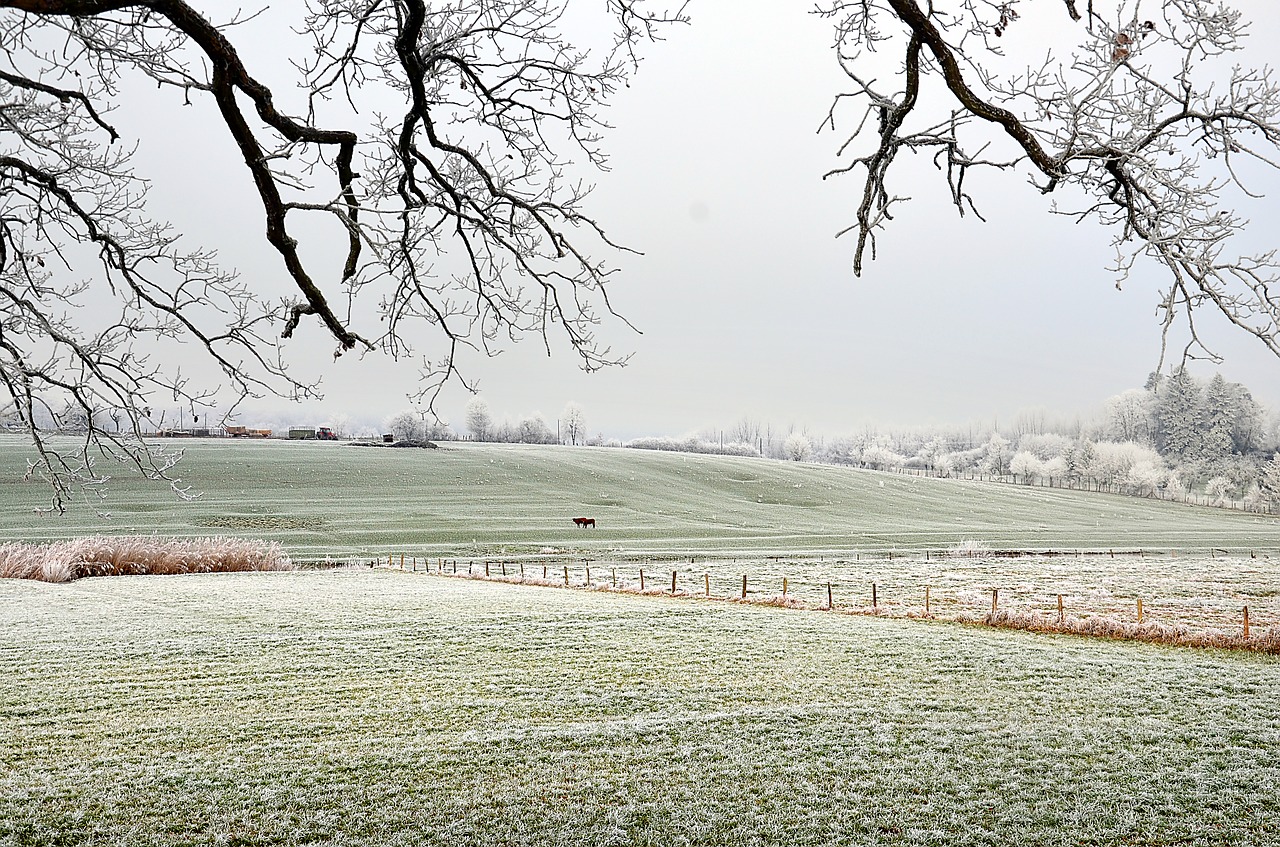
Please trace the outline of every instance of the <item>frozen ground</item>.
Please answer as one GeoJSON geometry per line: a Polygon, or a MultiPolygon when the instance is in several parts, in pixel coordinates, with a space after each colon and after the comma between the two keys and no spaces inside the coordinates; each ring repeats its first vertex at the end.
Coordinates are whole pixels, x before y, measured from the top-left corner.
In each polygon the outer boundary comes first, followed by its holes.
{"type": "Polygon", "coordinates": [[[945,844],[949,845],[1272,844],[1280,842],[1280,701],[1280,661],[1270,657],[743,606],[451,580],[368,570],[90,579],[66,585],[0,581],[0,844],[694,845],[945,844]]]}
{"type": "MultiPolygon", "coordinates": [[[[993,590],[998,590],[999,609],[1056,615],[1058,595],[1062,595],[1064,614],[1078,616],[1102,615],[1121,621],[1137,621],[1137,600],[1143,600],[1143,621],[1203,629],[1217,628],[1234,633],[1241,628],[1243,607],[1249,607],[1252,628],[1280,626],[1280,560],[1269,555],[1258,558],[1178,554],[1162,554],[999,557],[990,555],[931,557],[798,557],[661,560],[606,556],[592,559],[547,556],[540,560],[517,561],[494,558],[406,559],[406,568],[465,575],[544,580],[563,586],[566,570],[570,586],[614,587],[635,591],[642,588],[670,591],[673,571],[677,593],[725,598],[742,597],[742,576],[747,575],[747,600],[787,597],[813,609],[826,606],[829,597],[835,607],[900,616],[921,616],[928,588],[931,615],[945,619],[980,617],[991,609],[993,590]]],[[[391,556],[391,567],[400,568],[400,556],[391,556]]]]}
{"type": "Polygon", "coordinates": [[[842,468],[755,459],[669,454],[620,449],[448,444],[437,450],[369,449],[322,442],[188,441],[182,478],[205,494],[193,503],[176,502],[166,487],[150,487],[124,475],[113,482],[103,506],[112,516],[103,520],[85,507],[66,517],[35,518],[31,509],[48,499],[38,482],[20,482],[28,448],[13,436],[0,438],[0,540],[41,540],[102,533],[227,534],[280,540],[295,559],[371,557],[391,553],[425,556],[528,556],[547,550],[594,556],[733,558],[779,556],[846,557],[949,549],[969,538],[1001,549],[1135,550],[1205,554],[1216,547],[1240,555],[1280,553],[1280,518],[1126,497],[965,481],[924,479],[842,468]],[[595,517],[597,530],[577,530],[572,517],[595,517]]]}

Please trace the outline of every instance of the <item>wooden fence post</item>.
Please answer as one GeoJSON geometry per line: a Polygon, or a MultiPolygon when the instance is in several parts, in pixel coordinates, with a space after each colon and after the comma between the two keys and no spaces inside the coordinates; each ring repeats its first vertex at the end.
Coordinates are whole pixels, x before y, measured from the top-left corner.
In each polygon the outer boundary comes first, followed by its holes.
{"type": "Polygon", "coordinates": [[[589,564],[585,565],[586,583],[588,587],[591,585],[590,570],[589,564]]]}
{"type": "Polygon", "coordinates": [[[505,577],[507,576],[506,564],[505,559],[501,564],[501,568],[502,576],[505,577]]]}
{"type": "Polygon", "coordinates": [[[924,602],[925,615],[927,618],[930,614],[930,586],[926,586],[925,589],[925,604],[924,602]]]}
{"type": "Polygon", "coordinates": [[[519,565],[520,569],[520,578],[523,580],[525,576],[524,569],[524,563],[521,561],[519,565]]]}
{"type": "Polygon", "coordinates": [[[387,565],[389,568],[393,566],[393,558],[391,554],[389,554],[388,557],[388,565],[387,565]]]}
{"type": "Polygon", "coordinates": [[[611,573],[612,571],[612,586],[616,589],[617,583],[616,567],[613,567],[611,573]]]}
{"type": "Polygon", "coordinates": [[[709,596],[709,573],[704,573],[704,596],[709,596]]]}
{"type": "Polygon", "coordinates": [[[568,568],[567,563],[564,567],[564,582],[565,586],[569,586],[569,579],[568,568]]]}
{"type": "Polygon", "coordinates": [[[639,572],[640,582],[640,590],[643,592],[645,589],[645,582],[644,571],[642,567],[639,572]]]}
{"type": "Polygon", "coordinates": [[[676,590],[677,571],[672,570],[672,574],[671,585],[670,593],[675,594],[676,590]]]}
{"type": "Polygon", "coordinates": [[[1058,624],[1063,624],[1065,620],[1064,606],[1062,594],[1057,595],[1058,624]]]}
{"type": "Polygon", "coordinates": [[[783,581],[782,591],[783,597],[786,597],[788,590],[788,578],[784,576],[783,581]]]}
{"type": "Polygon", "coordinates": [[[878,609],[877,587],[874,581],[871,585],[872,593],[872,602],[873,610],[878,609]]]}
{"type": "Polygon", "coordinates": [[[485,577],[489,579],[490,573],[490,563],[487,559],[485,562],[485,577]]]}
{"type": "Polygon", "coordinates": [[[826,585],[828,598],[828,610],[832,610],[834,608],[833,604],[831,583],[829,581],[826,585]]]}
{"type": "Polygon", "coordinates": [[[543,579],[546,580],[548,576],[548,567],[545,563],[543,566],[543,579]]]}
{"type": "Polygon", "coordinates": [[[991,610],[992,614],[996,614],[998,607],[998,588],[993,588],[992,595],[992,606],[991,610]]]}
{"type": "Polygon", "coordinates": [[[1250,638],[1249,613],[1248,606],[1243,606],[1243,638],[1250,638]]]}
{"type": "Polygon", "coordinates": [[[747,595],[747,576],[745,573],[742,578],[742,583],[741,598],[745,600],[747,595]]]}
{"type": "Polygon", "coordinates": [[[1144,616],[1143,601],[1141,598],[1137,598],[1137,621],[1140,625],[1144,620],[1144,616]]]}
{"type": "Polygon", "coordinates": [[[400,567],[403,571],[404,568],[405,560],[405,556],[402,552],[402,554],[400,554],[400,567]]]}

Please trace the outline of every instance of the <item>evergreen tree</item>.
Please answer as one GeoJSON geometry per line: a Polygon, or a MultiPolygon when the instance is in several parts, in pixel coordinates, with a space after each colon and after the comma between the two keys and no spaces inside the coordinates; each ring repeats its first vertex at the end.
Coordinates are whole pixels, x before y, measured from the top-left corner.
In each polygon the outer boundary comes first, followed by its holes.
{"type": "Polygon", "coordinates": [[[1232,433],[1238,412],[1238,394],[1231,385],[1219,374],[1215,374],[1206,387],[1203,394],[1203,425],[1199,450],[1199,456],[1204,459],[1211,460],[1232,454],[1234,445],[1232,433]]]}
{"type": "Polygon", "coordinates": [[[1260,448],[1265,429],[1264,410],[1253,398],[1251,394],[1244,385],[1230,382],[1229,386],[1233,393],[1234,411],[1231,432],[1234,452],[1243,455],[1248,455],[1260,448]]]}
{"type": "Polygon", "coordinates": [[[1263,465],[1260,471],[1259,488],[1260,493],[1266,502],[1274,504],[1280,503],[1280,452],[1277,452],[1270,461],[1263,465]]]}
{"type": "Polygon", "coordinates": [[[1205,412],[1203,396],[1199,384],[1186,370],[1181,368],[1160,382],[1155,413],[1157,428],[1156,446],[1161,455],[1183,462],[1197,460],[1203,455],[1205,412]]]}

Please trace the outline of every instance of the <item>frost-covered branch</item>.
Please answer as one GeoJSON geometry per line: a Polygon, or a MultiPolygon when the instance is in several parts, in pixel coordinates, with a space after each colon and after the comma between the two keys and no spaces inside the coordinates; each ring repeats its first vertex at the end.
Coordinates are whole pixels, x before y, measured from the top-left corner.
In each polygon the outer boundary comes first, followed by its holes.
{"type": "Polygon", "coordinates": [[[1128,279],[1139,259],[1153,260],[1164,268],[1169,282],[1161,303],[1165,342],[1180,323],[1190,335],[1182,356],[1213,355],[1200,341],[1195,317],[1209,309],[1280,354],[1280,298],[1276,292],[1277,259],[1273,251],[1242,255],[1235,243],[1246,223],[1232,206],[1255,196],[1248,179],[1280,165],[1280,93],[1270,69],[1228,65],[1246,33],[1241,14],[1210,0],[1169,0],[1154,4],[1123,0],[1079,6],[1070,0],[1043,32],[1053,43],[1033,45],[1045,58],[1035,65],[1015,65],[1005,52],[1023,52],[1036,35],[1021,17],[1030,7],[1019,0],[860,0],[824,3],[819,12],[834,21],[838,57],[854,88],[838,98],[823,125],[835,129],[853,109],[852,129],[839,150],[847,159],[827,176],[857,175],[863,185],[856,219],[844,232],[857,231],[853,270],[861,275],[867,250],[874,257],[876,236],[892,218],[892,206],[905,200],[889,187],[900,152],[930,150],[959,212],[978,211],[967,174],[977,166],[1026,168],[1039,190],[1060,199],[1057,211],[1081,221],[1094,220],[1112,232],[1118,285],[1128,279]],[[894,93],[861,69],[889,50],[902,56],[894,93]],[[940,113],[936,104],[947,98],[954,104],[940,113]]]}
{"type": "Polygon", "coordinates": [[[301,91],[272,87],[253,71],[257,57],[241,54],[235,39],[247,16],[215,20],[181,0],[0,0],[0,374],[15,414],[38,447],[33,472],[50,480],[56,509],[75,491],[100,487],[109,477],[99,462],[105,455],[158,478],[171,478],[173,456],[159,455],[142,442],[152,407],[164,402],[193,406],[217,395],[224,410],[259,395],[316,396],[316,385],[291,374],[286,342],[313,321],[336,342],[336,352],[379,349],[397,358],[422,353],[426,362],[418,397],[429,406],[445,380],[462,378],[460,354],[467,349],[493,353],[503,341],[533,333],[548,347],[563,337],[589,370],[620,360],[595,335],[601,319],[612,314],[607,288],[617,247],[587,212],[580,167],[604,167],[602,109],[638,65],[638,47],[684,19],[682,7],[658,8],[645,0],[608,0],[606,36],[599,45],[573,44],[560,32],[567,0],[309,0],[298,21],[315,51],[296,66],[301,91]],[[256,205],[277,264],[250,283],[218,265],[215,250],[149,219],[146,168],[113,111],[142,84],[173,95],[163,123],[190,106],[211,116],[245,168],[237,188],[256,205]],[[220,385],[184,374],[174,351],[196,349],[222,374],[220,385]],[[53,446],[48,430],[80,430],[82,447],[72,452],[53,446]],[[344,241],[339,260],[323,260],[333,224],[344,241]],[[114,414],[115,429],[99,424],[114,414]]]}

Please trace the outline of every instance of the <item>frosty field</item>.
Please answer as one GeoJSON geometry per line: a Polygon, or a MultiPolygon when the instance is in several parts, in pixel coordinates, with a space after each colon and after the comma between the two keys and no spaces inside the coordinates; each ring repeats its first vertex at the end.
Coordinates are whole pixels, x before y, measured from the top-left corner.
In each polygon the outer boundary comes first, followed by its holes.
{"type": "Polygon", "coordinates": [[[679,592],[739,596],[744,573],[751,599],[781,594],[785,577],[790,595],[814,606],[826,603],[828,583],[839,607],[870,607],[874,583],[878,607],[892,614],[920,613],[928,586],[934,614],[948,617],[989,611],[992,589],[1001,590],[1001,608],[1052,612],[1061,593],[1068,613],[1134,620],[1139,598],[1147,620],[1197,628],[1239,629],[1246,604],[1256,627],[1280,625],[1280,518],[1134,498],[967,481],[937,480],[797,463],[613,449],[448,444],[437,450],[358,448],[327,442],[185,441],[184,478],[203,494],[193,502],[179,502],[168,491],[121,475],[101,504],[110,519],[82,506],[66,516],[38,516],[32,511],[46,496],[39,483],[19,481],[27,450],[19,438],[0,438],[0,540],[40,541],[96,534],[227,535],[280,541],[295,560],[391,561],[421,567],[448,559],[464,571],[516,574],[561,576],[567,566],[571,583],[617,581],[634,587],[643,568],[651,586],[668,586],[675,570],[679,592]],[[938,556],[969,538],[995,549],[1054,550],[1066,555],[1024,558],[938,556]],[[577,529],[571,517],[596,517],[596,530],[577,529]],[[1141,555],[1109,555],[1112,549],[1141,555]]]}
{"type": "Polygon", "coordinates": [[[13,580],[0,583],[0,844],[693,845],[806,844],[1263,844],[1280,842],[1280,702],[1280,663],[1270,657],[721,604],[510,586],[369,570],[91,579],[58,586],[13,580]]]}
{"type": "Polygon", "coordinates": [[[436,450],[358,448],[323,442],[188,441],[181,474],[202,496],[193,503],[178,503],[166,488],[141,484],[122,469],[101,506],[112,515],[105,521],[83,507],[68,516],[37,518],[31,510],[48,499],[39,482],[21,482],[29,447],[13,436],[0,438],[0,540],[43,540],[98,533],[231,534],[279,540],[296,558],[371,557],[393,553],[431,557],[527,555],[550,549],[574,554],[623,556],[635,560],[696,557],[834,556],[946,549],[971,538],[998,549],[1135,550],[1207,554],[1215,547],[1248,557],[1250,551],[1280,552],[1280,519],[1136,498],[977,482],[925,479],[818,465],[616,449],[447,444],[436,450]],[[597,530],[578,530],[570,519],[581,515],[597,518],[597,530]]]}

